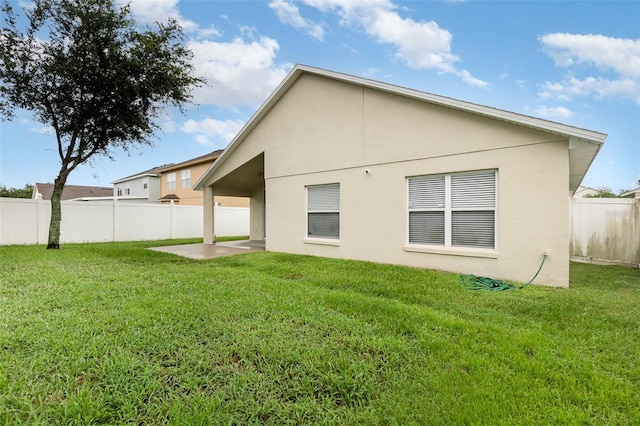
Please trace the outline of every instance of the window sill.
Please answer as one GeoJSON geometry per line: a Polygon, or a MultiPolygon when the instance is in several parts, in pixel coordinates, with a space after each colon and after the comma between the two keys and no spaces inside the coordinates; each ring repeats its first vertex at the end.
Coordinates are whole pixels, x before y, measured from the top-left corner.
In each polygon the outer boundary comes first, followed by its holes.
{"type": "Polygon", "coordinates": [[[411,252],[425,253],[449,255],[470,257],[487,258],[491,258],[498,259],[498,251],[494,249],[471,248],[467,247],[452,247],[430,246],[424,245],[406,244],[404,247],[404,251],[411,252]]]}
{"type": "Polygon", "coordinates": [[[326,245],[331,246],[338,246],[340,245],[340,241],[336,239],[313,238],[304,238],[303,241],[306,244],[326,245]]]}

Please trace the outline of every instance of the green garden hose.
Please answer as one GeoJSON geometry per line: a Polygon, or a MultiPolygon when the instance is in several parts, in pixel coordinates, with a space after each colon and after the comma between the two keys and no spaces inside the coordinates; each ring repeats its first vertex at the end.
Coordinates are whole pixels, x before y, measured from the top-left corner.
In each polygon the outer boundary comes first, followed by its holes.
{"type": "Polygon", "coordinates": [[[525,284],[519,286],[496,279],[484,277],[479,277],[472,274],[464,275],[459,276],[461,284],[470,290],[506,291],[504,290],[522,289],[531,284],[538,275],[543,266],[547,256],[548,255],[544,253],[542,261],[535,275],[525,284]]]}

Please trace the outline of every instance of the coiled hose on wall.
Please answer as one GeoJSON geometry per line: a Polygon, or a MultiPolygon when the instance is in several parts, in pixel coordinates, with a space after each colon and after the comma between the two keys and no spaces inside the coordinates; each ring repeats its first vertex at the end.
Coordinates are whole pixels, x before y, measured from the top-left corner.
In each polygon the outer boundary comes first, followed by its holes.
{"type": "Polygon", "coordinates": [[[538,275],[542,268],[547,256],[546,252],[543,256],[542,261],[535,275],[525,284],[519,286],[496,279],[484,277],[479,277],[472,274],[464,275],[459,275],[460,283],[468,289],[471,290],[506,291],[504,290],[523,289],[532,283],[538,275]]]}

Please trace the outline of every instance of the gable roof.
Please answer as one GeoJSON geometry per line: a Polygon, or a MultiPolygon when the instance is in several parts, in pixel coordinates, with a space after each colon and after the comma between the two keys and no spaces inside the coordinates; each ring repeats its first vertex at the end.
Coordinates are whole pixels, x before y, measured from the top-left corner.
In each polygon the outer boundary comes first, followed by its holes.
{"type": "Polygon", "coordinates": [[[173,164],[173,163],[160,168],[159,171],[161,173],[182,168],[188,166],[194,165],[210,161],[214,161],[222,154],[224,150],[220,149],[214,151],[179,163],[173,164]]]}
{"type": "Polygon", "coordinates": [[[159,177],[162,172],[170,171],[184,167],[209,161],[210,160],[215,160],[224,151],[220,149],[179,163],[170,163],[152,168],[111,182],[113,184],[121,183],[129,180],[147,176],[154,177],[159,177]]]}
{"type": "Polygon", "coordinates": [[[110,182],[113,184],[121,183],[130,180],[147,176],[152,177],[159,177],[159,171],[165,168],[174,164],[175,163],[170,163],[164,165],[155,167],[123,178],[110,182]]]}
{"type": "Polygon", "coordinates": [[[238,133],[220,156],[195,184],[192,189],[202,190],[205,182],[209,179],[253,129],[303,74],[310,74],[410,98],[437,105],[467,112],[558,135],[569,138],[570,160],[570,189],[575,190],[579,185],[600,148],[606,138],[606,134],[495,108],[472,103],[364,78],[305,65],[298,64],[289,73],[238,133]]]}
{"type": "MultiPolygon", "coordinates": [[[[74,185],[65,185],[61,198],[61,200],[70,200],[82,198],[107,197],[113,197],[113,187],[107,187],[86,186],[74,185]]],[[[33,198],[36,198],[38,193],[41,194],[43,200],[50,200],[54,189],[54,184],[48,183],[35,183],[34,187],[33,198]]]]}
{"type": "Polygon", "coordinates": [[[620,197],[628,197],[628,196],[640,194],[640,187],[633,189],[620,194],[620,197]]]}
{"type": "Polygon", "coordinates": [[[159,199],[162,201],[166,201],[177,200],[181,199],[176,194],[172,193],[165,195],[159,199]]]}

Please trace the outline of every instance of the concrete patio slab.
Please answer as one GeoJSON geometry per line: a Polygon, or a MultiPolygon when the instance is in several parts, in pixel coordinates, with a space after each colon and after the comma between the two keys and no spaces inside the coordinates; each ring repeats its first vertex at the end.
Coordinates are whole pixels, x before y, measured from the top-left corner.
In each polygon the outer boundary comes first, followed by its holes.
{"type": "Polygon", "coordinates": [[[150,248],[150,250],[167,253],[194,259],[206,259],[241,254],[251,252],[265,251],[265,242],[257,240],[241,240],[237,241],[222,242],[215,244],[188,244],[150,248]]]}

